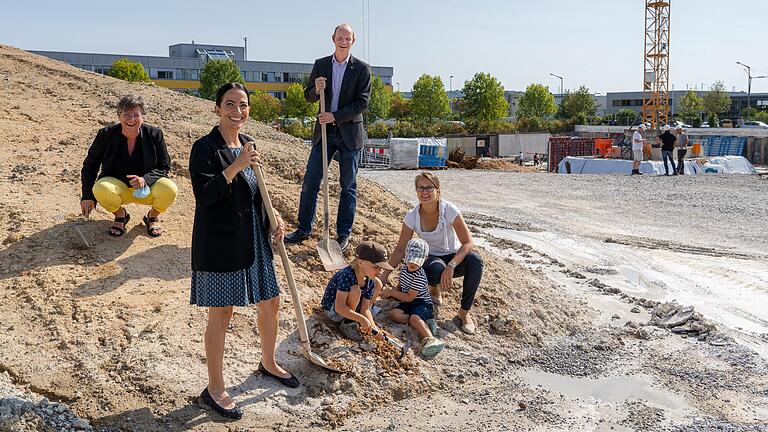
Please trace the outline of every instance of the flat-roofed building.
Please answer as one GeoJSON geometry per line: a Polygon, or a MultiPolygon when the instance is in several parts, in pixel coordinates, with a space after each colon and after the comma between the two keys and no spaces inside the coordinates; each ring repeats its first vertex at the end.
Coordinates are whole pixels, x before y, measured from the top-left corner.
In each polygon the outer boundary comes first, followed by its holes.
{"type": "MultiPolygon", "coordinates": [[[[310,75],[313,63],[276,62],[270,61],[254,61],[246,60],[244,47],[236,46],[199,44],[193,43],[177,44],[169,46],[169,57],[153,56],[47,51],[30,51],[30,52],[68,63],[79,68],[103,74],[107,72],[114,61],[124,58],[142,64],[152,81],[159,86],[182,91],[197,92],[200,86],[199,76],[207,61],[221,59],[235,61],[246,83],[247,89],[264,91],[280,99],[284,98],[288,87],[294,83],[304,84],[310,75]]],[[[372,73],[382,79],[383,83],[391,89],[393,73],[393,67],[372,66],[372,73]]]]}

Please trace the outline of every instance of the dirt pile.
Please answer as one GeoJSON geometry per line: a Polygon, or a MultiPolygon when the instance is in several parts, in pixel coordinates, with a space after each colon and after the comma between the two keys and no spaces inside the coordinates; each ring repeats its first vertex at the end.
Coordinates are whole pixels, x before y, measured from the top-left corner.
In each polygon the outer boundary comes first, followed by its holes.
{"type": "MultiPolygon", "coordinates": [[[[208,416],[191,402],[207,382],[202,339],[206,310],[189,306],[190,246],[194,202],[187,170],[190,145],[217,124],[211,102],[151,85],[126,83],[6,46],[0,48],[0,273],[0,371],[8,371],[16,384],[69,407],[94,425],[143,430],[210,429],[208,416]],[[179,187],[179,199],[164,217],[164,236],[150,239],[140,221],[143,208],[128,206],[133,217],[125,236],[116,240],[105,235],[112,216],[99,208],[90,220],[77,226],[91,247],[87,249],[75,228],[79,209],[81,163],[97,129],[116,120],[116,101],[127,93],[141,93],[149,103],[147,122],[163,129],[173,163],[171,178],[179,187]]],[[[449,349],[429,363],[410,355],[401,363],[382,351],[390,348],[367,341],[356,343],[345,340],[316,312],[327,279],[312,242],[288,248],[305,306],[314,349],[327,359],[347,366],[348,374],[334,375],[317,370],[299,355],[298,338],[289,295],[284,295],[277,354],[285,366],[297,374],[304,386],[288,392],[254,374],[260,355],[256,308],[237,308],[228,337],[224,372],[233,395],[244,405],[247,417],[239,426],[270,429],[338,425],[348,416],[370,410],[388,401],[409,398],[456,383],[448,374],[463,362],[458,353],[472,347],[492,358],[539,342],[548,335],[564,334],[579,323],[576,309],[539,276],[514,263],[505,263],[483,252],[486,271],[474,311],[480,330],[474,337],[463,337],[452,320],[459,305],[460,285],[447,292],[438,322],[449,349]]],[[[294,225],[308,148],[303,142],[253,122],[244,131],[254,137],[266,163],[266,173],[274,204],[289,224],[294,225]]],[[[407,205],[375,184],[360,178],[357,215],[352,242],[372,239],[393,248],[407,205]]],[[[400,338],[412,337],[410,331],[379,316],[380,324],[400,338]]],[[[337,203],[338,184],[331,184],[333,213],[337,203]]],[[[334,164],[330,178],[339,176],[334,164]]],[[[385,310],[395,304],[384,302],[385,310]]]]}

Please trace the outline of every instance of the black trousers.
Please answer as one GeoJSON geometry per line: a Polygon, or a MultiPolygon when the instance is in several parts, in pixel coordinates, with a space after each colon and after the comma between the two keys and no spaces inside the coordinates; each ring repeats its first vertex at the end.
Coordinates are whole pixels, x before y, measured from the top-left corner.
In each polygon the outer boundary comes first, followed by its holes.
{"type": "Polygon", "coordinates": [[[677,167],[679,175],[680,174],[684,174],[684,157],[687,153],[687,149],[678,149],[677,153],[678,157],[678,163],[677,167]]]}

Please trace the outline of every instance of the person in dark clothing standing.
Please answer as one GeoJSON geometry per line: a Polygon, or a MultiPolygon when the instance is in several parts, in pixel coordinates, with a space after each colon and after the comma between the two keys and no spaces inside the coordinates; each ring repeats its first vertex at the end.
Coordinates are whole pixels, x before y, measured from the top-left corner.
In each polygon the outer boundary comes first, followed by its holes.
{"type": "Polygon", "coordinates": [[[662,158],[664,162],[665,171],[665,175],[669,177],[669,169],[667,163],[668,159],[672,167],[673,175],[678,175],[676,166],[672,154],[677,138],[670,132],[670,126],[666,124],[663,128],[663,133],[657,137],[657,143],[662,143],[662,158]]]}
{"type": "Polygon", "coordinates": [[[677,131],[677,150],[678,160],[677,171],[680,175],[684,174],[684,158],[687,152],[688,141],[688,137],[684,129],[678,126],[677,131]]]}
{"type": "Polygon", "coordinates": [[[350,51],[355,41],[355,35],[350,25],[342,24],[335,28],[332,38],[335,48],[334,54],[315,61],[305,93],[306,100],[311,103],[318,102],[321,92],[325,93],[326,112],[318,115],[313,135],[311,152],[308,160],[300,197],[297,229],[285,236],[286,243],[300,243],[309,238],[315,214],[318,194],[323,178],[321,136],[321,124],[327,124],[327,141],[329,161],[337,151],[339,158],[339,180],[341,188],[337,216],[336,230],[338,243],[343,251],[347,247],[352,230],[356,209],[357,187],[356,180],[359,158],[365,135],[362,115],[368,108],[371,90],[371,70],[368,64],[351,55],[350,51]]]}

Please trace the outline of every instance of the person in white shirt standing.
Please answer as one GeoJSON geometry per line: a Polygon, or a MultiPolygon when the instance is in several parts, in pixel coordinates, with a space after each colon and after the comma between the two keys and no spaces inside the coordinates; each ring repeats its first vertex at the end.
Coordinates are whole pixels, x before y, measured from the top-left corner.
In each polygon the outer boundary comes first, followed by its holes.
{"type": "Polygon", "coordinates": [[[645,124],[639,124],[636,130],[633,134],[632,143],[633,162],[632,169],[632,175],[641,175],[640,168],[641,161],[643,160],[643,145],[646,140],[642,138],[642,134],[645,130],[645,124]]]}

